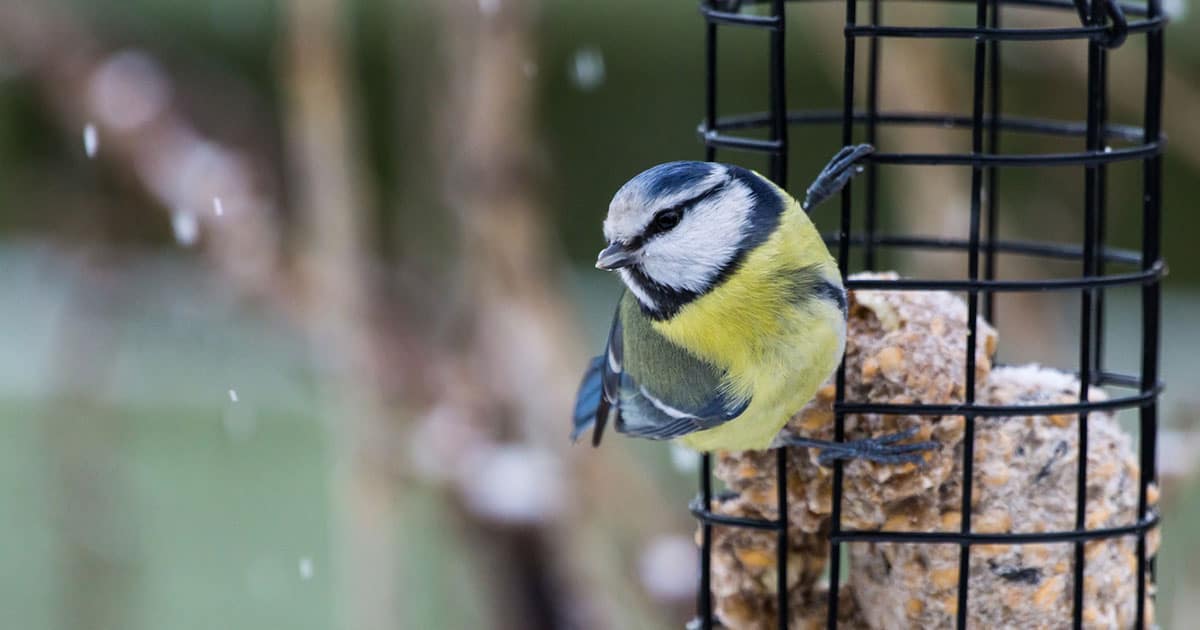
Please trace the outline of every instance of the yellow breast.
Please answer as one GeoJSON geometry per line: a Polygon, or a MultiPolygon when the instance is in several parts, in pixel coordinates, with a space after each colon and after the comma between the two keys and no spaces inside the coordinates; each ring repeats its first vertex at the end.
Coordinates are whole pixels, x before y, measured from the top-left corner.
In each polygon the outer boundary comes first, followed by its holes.
{"type": "Polygon", "coordinates": [[[824,299],[799,300],[780,279],[790,270],[815,269],[840,288],[841,283],[835,263],[810,220],[794,201],[782,213],[779,227],[768,240],[747,255],[738,269],[718,287],[684,307],[672,319],[653,323],[657,330],[675,343],[726,371],[724,386],[732,396],[752,398],[750,406],[739,417],[716,428],[682,437],[680,441],[697,450],[741,450],[766,448],[787,419],[808,402],[839,362],[845,340],[845,317],[837,306],[824,299]]]}

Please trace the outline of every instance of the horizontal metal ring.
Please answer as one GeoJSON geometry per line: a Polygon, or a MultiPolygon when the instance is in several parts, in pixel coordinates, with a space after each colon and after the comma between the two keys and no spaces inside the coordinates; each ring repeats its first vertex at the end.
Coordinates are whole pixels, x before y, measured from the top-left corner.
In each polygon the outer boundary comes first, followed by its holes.
{"type": "Polygon", "coordinates": [[[928,291],[939,290],[975,293],[980,292],[1042,292],[1081,289],[1092,289],[1153,284],[1163,277],[1165,266],[1160,261],[1147,269],[1135,272],[1089,277],[1058,278],[1034,280],[942,280],[903,278],[895,279],[847,279],[844,286],[848,289],[859,289],[889,291],[928,291]]]}
{"type": "MultiPolygon", "coordinates": [[[[1020,240],[996,240],[991,245],[997,252],[1017,255],[1064,260],[1083,260],[1083,248],[1078,245],[1020,240]]],[[[869,240],[870,244],[877,247],[911,250],[935,250],[939,251],[954,250],[969,251],[971,243],[967,240],[941,237],[906,236],[878,236],[869,240]]],[[[1105,247],[1100,250],[1101,258],[1104,262],[1137,266],[1142,263],[1142,257],[1139,252],[1127,249],[1105,247]]],[[[860,247],[867,244],[868,240],[863,234],[851,234],[849,242],[852,247],[860,247]]],[[[839,242],[839,236],[835,233],[827,233],[822,236],[826,244],[835,245],[839,242]]],[[[980,241],[979,252],[985,252],[989,246],[986,241],[980,241]]]]}
{"type": "MultiPolygon", "coordinates": [[[[949,165],[1007,167],[1094,165],[1140,160],[1161,155],[1166,142],[1163,136],[1152,142],[1143,142],[1144,132],[1138,127],[1126,125],[1106,125],[1104,139],[1137,143],[1131,146],[1079,152],[1032,154],[949,153],[945,154],[913,153],[876,153],[866,157],[865,161],[881,164],[924,165],[949,165]]],[[[747,138],[721,133],[726,130],[764,128],[771,124],[771,115],[764,113],[753,113],[719,118],[712,130],[703,121],[696,130],[707,147],[778,153],[783,147],[782,141],[747,138]]],[[[1072,137],[1086,135],[1086,125],[1080,122],[1003,116],[995,120],[996,127],[1003,130],[1072,137]]],[[[937,126],[944,128],[972,128],[974,123],[970,117],[943,113],[881,112],[874,117],[877,125],[937,126]]],[[[841,122],[841,113],[827,110],[789,112],[786,116],[787,124],[833,124],[841,122]]],[[[856,123],[869,123],[869,115],[860,111],[853,116],[856,123]]],[[[986,128],[993,124],[992,117],[984,117],[983,123],[986,128]]]]}
{"type": "Polygon", "coordinates": [[[834,413],[900,415],[941,416],[945,415],[981,417],[1020,417],[1036,415],[1065,415],[1143,407],[1156,401],[1164,386],[1159,381],[1154,388],[1136,394],[1095,401],[1031,405],[991,405],[959,403],[943,404],[845,402],[834,404],[834,413]]]}
{"type": "MultiPolygon", "coordinates": [[[[1107,41],[1112,33],[1108,25],[1049,28],[946,27],[867,25],[851,25],[844,28],[845,35],[852,38],[866,37],[871,38],[910,38],[961,39],[993,41],[1030,41],[1097,40],[1107,41]]],[[[1167,19],[1160,16],[1129,22],[1126,32],[1130,34],[1162,31],[1167,19]]]]}
{"type": "MultiPolygon", "coordinates": [[[[1087,125],[1082,121],[1046,119],[1015,116],[1001,116],[996,122],[997,127],[1002,130],[1071,137],[1086,137],[1087,125]]],[[[882,111],[875,114],[875,122],[884,124],[970,129],[973,124],[973,117],[966,115],[926,112],[882,111]]],[[[716,127],[717,132],[740,129],[765,128],[772,124],[770,114],[763,112],[752,113],[722,117],[717,120],[716,127]]],[[[786,119],[789,124],[841,124],[843,115],[841,110],[805,110],[787,112],[786,119]]],[[[1144,130],[1139,126],[1108,123],[1103,130],[1104,139],[1132,142],[1143,142],[1144,130]]],[[[870,114],[861,110],[853,113],[853,120],[857,123],[868,123],[870,114]]],[[[984,116],[983,125],[990,127],[993,120],[991,116],[984,116]]],[[[702,122],[697,131],[702,135],[707,131],[702,122]]]]}
{"type": "Polygon", "coordinates": [[[1163,151],[1162,140],[1130,147],[1089,151],[1048,154],[916,154],[876,153],[866,157],[865,161],[883,164],[922,165],[966,165],[982,167],[989,166],[1059,166],[1077,165],[1090,166],[1126,161],[1133,161],[1161,155],[1163,151]]]}
{"type": "Polygon", "coordinates": [[[942,532],[902,532],[850,530],[831,534],[830,539],[833,543],[857,542],[930,543],[951,543],[963,545],[998,544],[1039,544],[1097,540],[1144,534],[1159,524],[1160,518],[1156,513],[1131,525],[1087,530],[1079,530],[1027,533],[1002,533],[996,534],[982,533],[942,532]]]}
{"type": "MultiPolygon", "coordinates": [[[[937,543],[972,545],[987,544],[1030,544],[1068,542],[1105,539],[1124,536],[1139,535],[1152,529],[1161,523],[1159,515],[1155,513],[1134,524],[1107,528],[1042,532],[1018,533],[911,532],[891,531],[847,530],[829,535],[832,543],[857,542],[937,543]]],[[[688,506],[696,520],[706,524],[772,531],[779,531],[782,527],[781,521],[773,519],[759,519],[721,515],[702,508],[702,498],[698,494],[688,506]]]]}
{"type": "Polygon", "coordinates": [[[763,28],[769,30],[777,30],[781,22],[778,17],[739,13],[716,9],[702,2],[700,8],[701,13],[709,23],[763,28]]]}
{"type": "MultiPolygon", "coordinates": [[[[1115,23],[1065,27],[1020,28],[927,26],[847,25],[844,29],[845,36],[852,38],[913,38],[964,39],[990,41],[1036,41],[1099,40],[1108,48],[1120,47],[1130,33],[1149,33],[1163,31],[1168,19],[1163,16],[1147,17],[1147,8],[1125,3],[1106,2],[1106,13],[1115,23]],[[1125,14],[1141,16],[1145,19],[1127,22],[1125,14]]],[[[783,19],[774,15],[761,15],[718,9],[709,1],[700,3],[700,12],[708,23],[750,27],[778,31],[783,25],[783,19]]],[[[1071,10],[1075,8],[1070,1],[1036,0],[1010,0],[1004,4],[1071,10]]],[[[738,5],[764,4],[760,1],[745,0],[738,5]]]]}
{"type": "MultiPolygon", "coordinates": [[[[1076,5],[1070,0],[1001,0],[1002,6],[1022,6],[1049,9],[1061,9],[1076,12],[1076,5]]],[[[1148,16],[1147,7],[1143,4],[1137,4],[1129,2],[1120,2],[1119,7],[1127,15],[1142,17],[1148,16]]],[[[969,3],[974,4],[977,0],[903,0],[916,3],[969,3]]],[[[740,6],[766,5],[773,0],[740,0],[740,6]]],[[[792,3],[808,3],[822,0],[786,0],[792,3]]],[[[707,6],[708,2],[702,2],[702,6],[707,6]]],[[[901,0],[888,0],[894,2],[901,0]]]]}
{"type": "Polygon", "coordinates": [[[784,147],[783,142],[778,140],[766,140],[746,138],[713,132],[704,132],[703,138],[706,145],[715,148],[723,148],[772,153],[780,153],[784,147]]]}
{"type": "Polygon", "coordinates": [[[689,509],[694,516],[702,522],[710,524],[773,531],[779,531],[783,529],[783,522],[779,520],[767,520],[716,514],[705,508],[702,495],[697,495],[689,504],[689,509]]]}

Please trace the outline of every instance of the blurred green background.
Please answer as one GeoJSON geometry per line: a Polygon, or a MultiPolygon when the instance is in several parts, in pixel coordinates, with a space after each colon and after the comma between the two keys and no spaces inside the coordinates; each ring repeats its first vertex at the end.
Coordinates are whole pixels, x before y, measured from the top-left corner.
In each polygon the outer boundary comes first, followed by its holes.
{"type": "MultiPolygon", "coordinates": [[[[277,628],[678,627],[691,613],[691,470],[667,447],[610,437],[603,449],[567,448],[565,419],[579,365],[603,337],[618,286],[591,267],[609,197],[628,177],[657,162],[704,156],[694,131],[703,109],[703,27],[694,2],[295,0],[0,1],[0,434],[0,604],[7,628],[277,628]]],[[[1168,39],[1165,249],[1171,268],[1164,305],[1163,501],[1166,526],[1159,572],[1158,618],[1165,627],[1187,627],[1199,616],[1200,548],[1188,534],[1200,524],[1195,347],[1200,261],[1188,239],[1200,228],[1192,208],[1200,168],[1200,50],[1198,21],[1178,1],[1168,39]]],[[[888,109],[970,112],[970,43],[886,41],[881,97],[888,109]]],[[[1083,119],[1086,53],[1082,44],[1004,44],[1004,110],[1020,115],[1083,119]]],[[[1081,169],[1024,169],[1000,174],[1001,234],[1074,242],[1081,232],[1081,169]]],[[[896,168],[880,171],[884,229],[898,233],[965,235],[967,170],[896,168]]],[[[789,20],[789,108],[837,108],[841,100],[841,3],[803,3],[789,20]]],[[[1074,366],[1078,297],[1050,294],[999,301],[1001,360],[1074,366]]],[[[719,82],[723,114],[760,110],[766,103],[766,39],[759,32],[723,30],[719,82]]],[[[1137,248],[1141,239],[1140,166],[1112,166],[1106,230],[1112,245],[1137,248]]],[[[1139,293],[1124,288],[1108,293],[1107,364],[1116,370],[1138,368],[1139,293]]],[[[1112,120],[1140,124],[1145,48],[1133,37],[1112,56],[1112,120]]],[[[792,129],[791,188],[800,191],[837,148],[836,128],[792,129]]],[[[883,150],[966,150],[968,132],[920,129],[883,132],[883,150]]],[[[886,2],[890,23],[969,24],[973,7],[886,2]]],[[[882,266],[915,275],[957,277],[967,267],[961,255],[886,256],[882,266]]],[[[1004,151],[1074,151],[1077,141],[1005,134],[1004,151]]],[[[1068,276],[1071,266],[1004,260],[1002,277],[1068,276]]],[[[1012,25],[1070,25],[1071,15],[1013,9],[1012,25]]],[[[757,156],[725,153],[721,158],[762,169],[757,156]]],[[[815,216],[825,229],[837,218],[829,205],[815,216]]]]}

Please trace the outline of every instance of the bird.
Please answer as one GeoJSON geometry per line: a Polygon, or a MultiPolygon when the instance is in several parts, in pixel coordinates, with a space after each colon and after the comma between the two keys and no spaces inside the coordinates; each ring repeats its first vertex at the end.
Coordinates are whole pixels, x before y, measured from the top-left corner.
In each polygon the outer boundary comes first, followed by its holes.
{"type": "Polygon", "coordinates": [[[573,442],[591,428],[593,445],[598,446],[610,421],[621,434],[657,440],[675,440],[697,451],[764,450],[776,444],[817,448],[822,465],[838,459],[864,458],[883,463],[922,462],[921,452],[936,446],[932,442],[902,443],[913,431],[860,440],[839,442],[777,436],[789,418],[801,409],[836,369],[845,350],[847,301],[839,268],[806,212],[843,188],[874,148],[866,144],[843,147],[816,177],[802,205],[783,189],[753,170],[717,162],[679,161],[659,164],[633,177],[614,194],[602,227],[607,244],[597,257],[596,268],[617,273],[624,284],[603,353],[590,361],[580,384],[573,416],[573,442]]]}

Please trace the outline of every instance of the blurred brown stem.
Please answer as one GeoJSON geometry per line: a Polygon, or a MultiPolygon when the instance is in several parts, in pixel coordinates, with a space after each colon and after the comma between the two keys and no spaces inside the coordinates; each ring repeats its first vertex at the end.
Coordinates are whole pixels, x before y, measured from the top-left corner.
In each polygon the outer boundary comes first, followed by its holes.
{"type": "Polygon", "coordinates": [[[445,199],[457,222],[460,251],[469,297],[462,316],[469,331],[470,370],[476,391],[487,404],[481,408],[486,430],[498,441],[524,442],[562,462],[565,507],[535,527],[490,525],[500,542],[491,547],[491,562],[517,579],[493,582],[493,600],[508,610],[502,628],[625,627],[631,617],[646,620],[661,617],[631,580],[629,572],[611,557],[599,558],[592,550],[612,549],[611,539],[621,528],[662,522],[662,513],[681,508],[664,501],[636,472],[637,466],[612,463],[621,457],[613,447],[605,451],[606,463],[583,447],[569,448],[567,419],[584,357],[572,340],[578,339],[554,273],[563,265],[546,229],[548,224],[536,196],[534,85],[522,68],[534,57],[533,24],[538,3],[525,0],[506,0],[486,5],[468,0],[438,2],[446,57],[445,94],[436,94],[430,108],[439,116],[442,178],[445,199]]]}
{"type": "Polygon", "coordinates": [[[306,285],[309,327],[332,386],[335,457],[334,501],[339,505],[335,541],[339,587],[340,627],[358,630],[386,630],[402,626],[396,599],[404,592],[399,575],[399,512],[404,488],[398,469],[399,419],[389,410],[376,381],[379,367],[386,364],[379,339],[384,337],[371,313],[373,292],[366,269],[368,217],[371,205],[365,198],[357,144],[351,124],[346,55],[337,0],[296,0],[288,4],[283,79],[289,94],[286,126],[291,170],[304,257],[299,266],[306,285]]]}
{"type": "MultiPolygon", "coordinates": [[[[455,212],[470,299],[466,315],[471,330],[469,371],[482,398],[489,401],[485,428],[494,439],[548,445],[564,437],[551,429],[570,404],[566,397],[574,385],[563,375],[571,372],[561,347],[571,336],[561,304],[549,288],[547,242],[531,192],[532,91],[520,68],[529,55],[530,4],[519,0],[500,2],[493,13],[484,15],[478,2],[454,0],[440,4],[449,55],[448,97],[441,113],[450,145],[443,178],[448,203],[455,212]]],[[[551,523],[530,527],[494,523],[487,526],[499,540],[481,549],[483,561],[510,578],[490,581],[491,602],[499,613],[495,627],[532,630],[568,627],[570,605],[583,599],[571,594],[580,575],[563,565],[572,555],[569,549],[556,550],[551,523]]]]}

